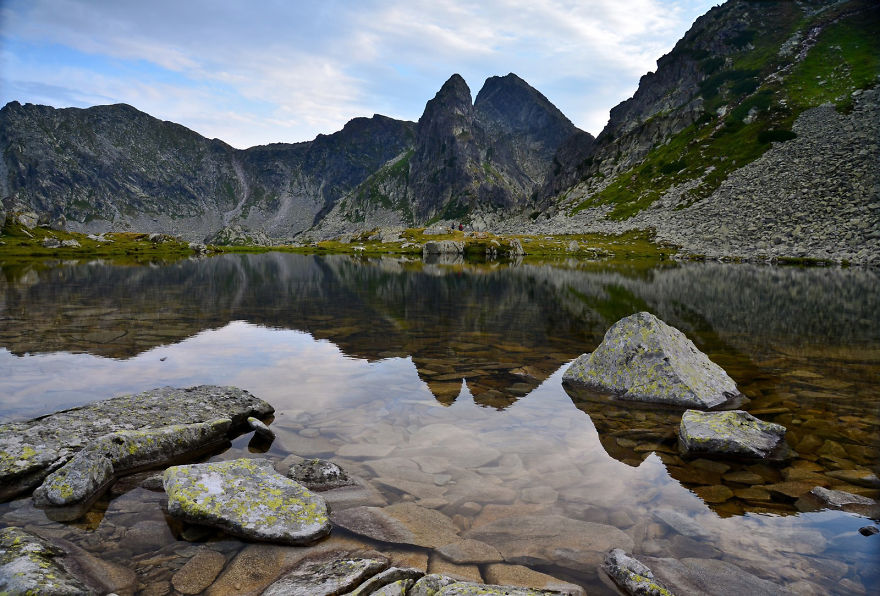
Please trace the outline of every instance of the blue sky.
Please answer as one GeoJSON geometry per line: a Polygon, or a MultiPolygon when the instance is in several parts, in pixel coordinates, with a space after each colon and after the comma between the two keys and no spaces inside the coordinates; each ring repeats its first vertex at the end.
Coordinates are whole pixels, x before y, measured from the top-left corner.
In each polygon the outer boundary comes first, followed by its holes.
{"type": "Polygon", "coordinates": [[[234,1],[228,0],[0,0],[0,99],[76,108],[124,101],[159,118],[183,124],[208,137],[216,137],[241,148],[264,143],[302,141],[339,130],[352,117],[379,114],[417,121],[426,103],[453,72],[463,75],[475,96],[487,77],[515,72],[540,91],[581,128],[597,135],[606,122],[610,108],[634,93],[640,76],[655,68],[656,59],[670,50],[695,19],[718,2],[701,0],[484,0],[480,2],[413,0],[234,1]]]}

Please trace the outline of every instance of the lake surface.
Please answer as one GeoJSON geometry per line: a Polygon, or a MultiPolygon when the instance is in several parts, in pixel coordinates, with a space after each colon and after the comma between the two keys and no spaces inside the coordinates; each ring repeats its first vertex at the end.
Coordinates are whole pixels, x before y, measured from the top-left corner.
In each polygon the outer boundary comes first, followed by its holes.
{"type": "MultiPolygon", "coordinates": [[[[880,470],[880,273],[856,269],[805,269],[704,263],[618,266],[567,262],[554,265],[427,265],[417,261],[271,254],[221,257],[137,267],[96,262],[0,264],[0,422],[33,417],[96,400],[160,386],[235,385],[274,405],[276,441],[264,446],[244,435],[216,459],[263,456],[281,460],[290,455],[331,458],[375,489],[379,503],[414,502],[443,512],[463,534],[505,518],[563,517],[621,530],[631,538],[635,555],[726,561],[753,575],[805,593],[875,594],[880,581],[880,536],[864,537],[857,530],[873,521],[854,514],[832,511],[801,513],[794,506],[796,495],[820,485],[878,498],[878,489],[850,483],[853,471],[880,470]],[[561,385],[564,368],[579,354],[593,350],[615,320],[645,309],[681,330],[736,380],[754,416],[787,426],[787,440],[800,456],[785,465],[680,458],[675,444],[679,412],[636,408],[561,385]],[[674,520],[683,518],[702,528],[695,533],[674,520]]],[[[161,510],[161,495],[122,482],[80,522],[53,523],[25,499],[0,505],[0,525],[36,525],[103,557],[133,568],[148,593],[165,593],[170,576],[196,552],[161,510]]],[[[590,567],[565,557],[566,541],[544,536],[544,554],[529,563],[535,569],[584,586],[590,594],[613,593],[590,567]]],[[[244,544],[221,536],[202,537],[232,558],[244,544]]],[[[394,548],[414,556],[439,560],[427,550],[394,548]]]]}

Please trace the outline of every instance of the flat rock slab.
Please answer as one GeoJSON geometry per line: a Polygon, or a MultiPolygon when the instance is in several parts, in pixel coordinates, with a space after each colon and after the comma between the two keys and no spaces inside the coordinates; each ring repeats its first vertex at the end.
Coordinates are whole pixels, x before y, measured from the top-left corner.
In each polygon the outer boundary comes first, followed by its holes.
{"type": "Polygon", "coordinates": [[[87,504],[118,476],[126,472],[171,461],[187,454],[197,453],[226,442],[232,421],[220,418],[209,422],[110,433],[95,440],[73,456],[65,465],[49,475],[34,493],[34,503],[41,507],[54,507],[87,504]]]}
{"type": "Polygon", "coordinates": [[[583,384],[595,389],[614,393],[618,399],[701,409],[712,408],[742,397],[735,383],[724,370],[696,348],[682,332],[668,325],[650,313],[640,312],[620,320],[607,331],[602,342],[593,353],[580,355],[564,373],[563,381],[583,384]]]}
{"type": "Polygon", "coordinates": [[[731,563],[714,559],[685,558],[681,559],[644,557],[643,561],[653,572],[656,577],[675,594],[710,594],[720,596],[772,596],[792,593],[782,586],[756,576],[731,563]]]}
{"type": "Polygon", "coordinates": [[[457,531],[451,519],[438,511],[421,507],[412,503],[400,503],[386,507],[356,507],[333,513],[333,522],[354,533],[384,542],[419,546],[427,548],[436,548],[460,540],[457,531]]]}
{"type": "Polygon", "coordinates": [[[633,541],[627,534],[611,526],[578,520],[557,515],[524,515],[503,518],[471,530],[464,534],[465,538],[481,541],[492,545],[499,551],[507,562],[526,565],[552,565],[578,570],[585,568],[595,569],[602,563],[605,553],[614,547],[632,551],[633,541]]]}
{"type": "Polygon", "coordinates": [[[649,567],[620,549],[613,549],[606,554],[601,568],[614,582],[624,592],[633,596],[673,596],[671,591],[658,581],[649,567]]]}
{"type": "Polygon", "coordinates": [[[787,428],[781,425],[762,421],[742,410],[736,410],[720,412],[703,412],[695,410],[687,410],[682,417],[679,430],[679,447],[685,455],[700,455],[704,454],[777,459],[785,457],[787,449],[784,439],[787,428]]]}
{"type": "Polygon", "coordinates": [[[822,509],[842,510],[847,512],[860,514],[869,517],[880,516],[880,505],[873,499],[844,491],[829,489],[817,486],[802,496],[796,501],[795,506],[801,511],[814,511],[822,509]]]}
{"type": "Polygon", "coordinates": [[[263,592],[263,596],[329,596],[345,593],[354,589],[365,581],[388,567],[388,560],[378,558],[338,557],[338,553],[332,552],[321,556],[308,558],[282,577],[273,583],[263,592]]]}
{"type": "Polygon", "coordinates": [[[218,527],[231,534],[255,540],[295,545],[309,544],[330,533],[330,523],[325,502],[321,497],[275,471],[269,460],[240,459],[229,461],[172,467],[164,472],[163,480],[168,499],[168,510],[171,515],[191,523],[218,527]]]}
{"type": "Polygon", "coordinates": [[[48,474],[61,466],[92,441],[110,432],[155,428],[176,424],[188,424],[204,422],[220,417],[231,419],[234,428],[243,425],[249,416],[265,417],[275,412],[272,406],[241,389],[231,387],[199,386],[187,389],[161,388],[134,395],[121,396],[26,421],[0,425],[0,501],[10,499],[39,485],[48,474]]]}

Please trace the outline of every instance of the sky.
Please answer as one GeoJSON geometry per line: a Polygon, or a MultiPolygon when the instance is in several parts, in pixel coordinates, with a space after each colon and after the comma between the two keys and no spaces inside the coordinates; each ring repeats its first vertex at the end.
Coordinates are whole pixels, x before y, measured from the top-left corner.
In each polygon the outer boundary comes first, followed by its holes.
{"type": "Polygon", "coordinates": [[[273,142],[298,142],[340,130],[353,117],[379,115],[416,121],[427,103],[454,72],[463,75],[475,97],[487,77],[514,72],[540,91],[580,128],[597,135],[608,120],[609,109],[634,94],[641,76],[656,68],[656,59],[670,50],[695,19],[721,0],[453,0],[250,0],[0,0],[0,104],[14,100],[60,107],[85,107],[122,102],[240,148],[273,142]]]}

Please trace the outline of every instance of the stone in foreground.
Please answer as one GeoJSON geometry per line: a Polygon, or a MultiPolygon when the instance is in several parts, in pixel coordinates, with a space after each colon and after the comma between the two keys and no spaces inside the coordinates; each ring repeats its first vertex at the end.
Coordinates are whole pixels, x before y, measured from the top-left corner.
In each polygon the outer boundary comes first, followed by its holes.
{"type": "Polygon", "coordinates": [[[216,527],[234,535],[254,540],[293,545],[309,544],[330,533],[330,522],[324,500],[301,485],[278,474],[269,460],[240,459],[230,461],[170,467],[163,475],[164,487],[168,497],[168,510],[171,515],[191,523],[216,527]]]}
{"type": "Polygon", "coordinates": [[[222,417],[232,419],[233,429],[242,426],[248,416],[265,417],[275,412],[272,406],[243,390],[233,387],[199,386],[186,389],[165,387],[138,394],[118,397],[59,412],[31,420],[0,425],[0,501],[7,500],[38,486],[47,475],[63,465],[88,444],[107,433],[120,431],[162,427],[174,424],[189,424],[203,422],[222,417]]]}
{"type": "Polygon", "coordinates": [[[88,504],[113,482],[115,478],[124,473],[172,461],[185,455],[201,453],[226,442],[232,420],[220,418],[209,422],[186,425],[174,425],[153,429],[122,431],[107,434],[90,443],[63,466],[48,476],[33,494],[35,505],[42,507],[56,507],[88,504]]]}
{"type": "Polygon", "coordinates": [[[557,596],[561,593],[555,591],[533,590],[535,589],[473,583],[467,582],[457,582],[440,589],[435,596],[557,596]]]}
{"type": "Polygon", "coordinates": [[[620,549],[613,549],[605,555],[604,561],[601,567],[621,590],[633,596],[673,596],[672,592],[656,580],[652,571],[645,565],[620,549]]]}
{"type": "Polygon", "coordinates": [[[373,558],[363,558],[348,556],[337,558],[338,552],[332,552],[327,555],[306,559],[285,575],[273,583],[263,592],[263,596],[328,596],[345,593],[355,588],[365,580],[387,568],[389,562],[385,559],[373,558]]]}
{"type": "Polygon", "coordinates": [[[580,355],[562,376],[564,381],[582,384],[601,391],[613,392],[618,399],[691,408],[706,409],[716,407],[742,397],[735,383],[724,370],[699,351],[682,332],[668,325],[650,313],[640,312],[620,320],[607,331],[602,342],[593,353],[580,355]]]}
{"type": "Polygon", "coordinates": [[[759,458],[781,459],[788,455],[789,450],[784,440],[786,429],[781,425],[762,421],[742,410],[715,412],[703,412],[695,410],[687,410],[682,417],[679,433],[679,446],[684,455],[701,455],[705,454],[759,458]]]}
{"type": "Polygon", "coordinates": [[[76,595],[94,593],[67,571],[61,563],[64,555],[63,551],[53,546],[43,539],[21,529],[11,527],[0,530],[0,594],[35,594],[76,595]]]}

